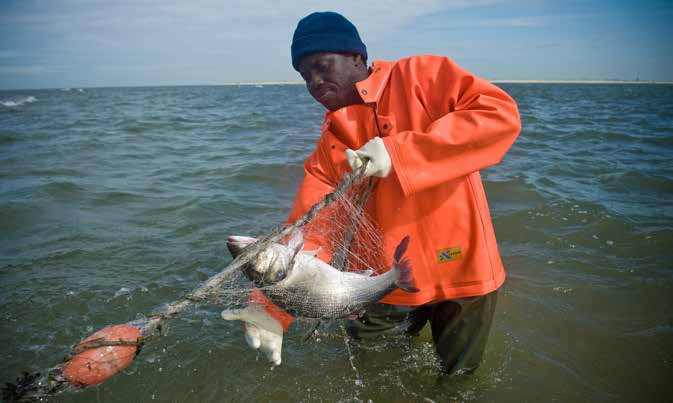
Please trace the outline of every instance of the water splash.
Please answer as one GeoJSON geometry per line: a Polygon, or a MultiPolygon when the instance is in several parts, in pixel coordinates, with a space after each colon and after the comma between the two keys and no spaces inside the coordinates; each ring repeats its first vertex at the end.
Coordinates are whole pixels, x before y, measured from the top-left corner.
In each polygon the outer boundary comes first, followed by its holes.
{"type": "Polygon", "coordinates": [[[11,108],[20,106],[24,104],[36,102],[37,100],[38,99],[32,96],[28,96],[26,97],[21,98],[14,100],[4,100],[0,101],[0,105],[11,108]]]}

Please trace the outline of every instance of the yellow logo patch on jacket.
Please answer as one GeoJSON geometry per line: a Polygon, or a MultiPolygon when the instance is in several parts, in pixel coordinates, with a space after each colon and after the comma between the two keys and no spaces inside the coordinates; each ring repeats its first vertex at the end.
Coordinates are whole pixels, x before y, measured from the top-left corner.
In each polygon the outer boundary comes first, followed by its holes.
{"type": "Polygon", "coordinates": [[[454,246],[456,247],[451,247],[443,249],[438,250],[436,253],[437,259],[437,264],[441,264],[460,259],[462,257],[461,248],[460,246],[454,246]]]}

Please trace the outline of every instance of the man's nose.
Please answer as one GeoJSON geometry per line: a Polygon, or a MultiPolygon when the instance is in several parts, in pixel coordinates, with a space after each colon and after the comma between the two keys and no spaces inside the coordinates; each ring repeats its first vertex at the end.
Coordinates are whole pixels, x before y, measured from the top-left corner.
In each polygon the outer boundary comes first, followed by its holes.
{"type": "Polygon", "coordinates": [[[317,88],[321,86],[324,82],[324,81],[321,76],[316,74],[311,77],[311,81],[310,82],[311,88],[317,88]]]}

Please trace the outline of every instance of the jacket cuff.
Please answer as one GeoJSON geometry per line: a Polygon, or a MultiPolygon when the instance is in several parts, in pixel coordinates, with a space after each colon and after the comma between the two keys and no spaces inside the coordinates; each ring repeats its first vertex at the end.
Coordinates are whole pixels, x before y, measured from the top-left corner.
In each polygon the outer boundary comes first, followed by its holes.
{"type": "Polygon", "coordinates": [[[274,304],[268,299],[264,295],[258,288],[254,288],[250,295],[249,302],[262,306],[268,314],[281,324],[284,332],[287,329],[294,319],[295,318],[274,304]]]}
{"type": "Polygon", "coordinates": [[[397,177],[405,197],[411,196],[415,192],[404,170],[404,164],[402,154],[399,149],[399,145],[396,141],[394,134],[393,136],[383,137],[382,139],[390,157],[393,167],[393,171],[397,177]]]}

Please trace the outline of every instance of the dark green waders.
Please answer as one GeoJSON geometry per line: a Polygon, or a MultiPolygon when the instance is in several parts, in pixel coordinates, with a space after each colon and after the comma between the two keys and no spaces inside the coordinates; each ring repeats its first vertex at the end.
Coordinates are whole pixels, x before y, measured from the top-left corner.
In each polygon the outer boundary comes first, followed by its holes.
{"type": "Polygon", "coordinates": [[[418,335],[429,320],[435,347],[444,369],[448,373],[471,373],[479,366],[484,351],[497,301],[497,290],[486,295],[431,303],[420,306],[407,306],[380,304],[373,305],[360,319],[349,321],[347,328],[348,334],[357,339],[372,339],[388,334],[398,334],[402,332],[414,336],[418,335]]]}

